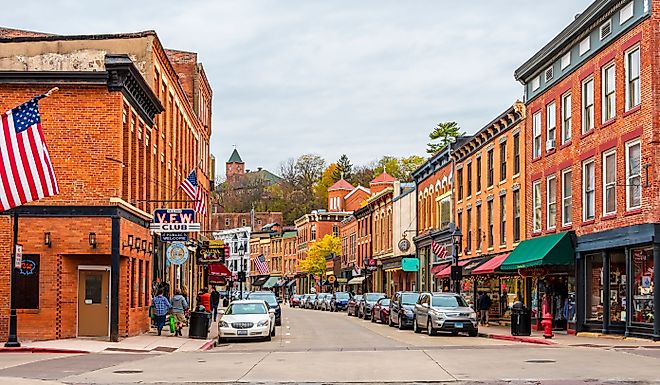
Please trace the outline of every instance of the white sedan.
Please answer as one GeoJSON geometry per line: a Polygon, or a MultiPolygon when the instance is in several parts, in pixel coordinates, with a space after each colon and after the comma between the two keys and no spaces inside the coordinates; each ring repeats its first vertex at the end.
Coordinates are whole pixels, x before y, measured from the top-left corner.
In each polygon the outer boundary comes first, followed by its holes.
{"type": "Polygon", "coordinates": [[[218,342],[221,343],[230,338],[261,338],[270,341],[275,334],[275,313],[263,300],[238,300],[232,302],[223,313],[221,310],[221,316],[218,323],[218,342]]]}

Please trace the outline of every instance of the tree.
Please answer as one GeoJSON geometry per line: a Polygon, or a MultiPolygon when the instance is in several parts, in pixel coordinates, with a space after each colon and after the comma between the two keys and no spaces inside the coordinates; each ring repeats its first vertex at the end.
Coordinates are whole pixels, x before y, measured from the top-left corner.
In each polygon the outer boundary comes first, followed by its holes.
{"type": "Polygon", "coordinates": [[[355,167],[349,180],[348,181],[355,186],[362,185],[360,186],[368,187],[370,182],[375,176],[375,172],[374,170],[375,166],[372,162],[372,164],[363,165],[355,167]]]}
{"type": "Polygon", "coordinates": [[[427,153],[431,154],[435,154],[440,151],[450,143],[454,141],[450,138],[456,138],[465,134],[462,131],[461,133],[460,128],[456,122],[452,121],[447,122],[440,122],[433,130],[429,135],[430,141],[439,140],[439,142],[435,143],[431,142],[427,144],[427,153]]]}
{"type": "Polygon", "coordinates": [[[339,237],[333,234],[327,234],[322,239],[312,242],[309,248],[306,258],[300,261],[302,269],[309,275],[313,274],[324,277],[327,269],[326,264],[327,260],[334,256],[341,256],[341,241],[339,237]]]}
{"type": "Polygon", "coordinates": [[[333,174],[335,180],[345,179],[346,180],[350,180],[352,177],[352,165],[347,155],[343,153],[337,162],[337,169],[335,170],[335,174],[333,174]]]}
{"type": "Polygon", "coordinates": [[[399,158],[391,156],[385,156],[379,160],[374,170],[376,175],[386,172],[393,177],[401,181],[407,182],[412,181],[412,172],[424,163],[425,159],[421,156],[413,155],[412,156],[399,158]]]}
{"type": "Polygon", "coordinates": [[[337,173],[338,165],[332,162],[323,172],[321,177],[314,187],[315,194],[316,198],[316,202],[318,207],[323,207],[327,204],[328,198],[328,188],[330,187],[340,179],[335,177],[337,173]]]}

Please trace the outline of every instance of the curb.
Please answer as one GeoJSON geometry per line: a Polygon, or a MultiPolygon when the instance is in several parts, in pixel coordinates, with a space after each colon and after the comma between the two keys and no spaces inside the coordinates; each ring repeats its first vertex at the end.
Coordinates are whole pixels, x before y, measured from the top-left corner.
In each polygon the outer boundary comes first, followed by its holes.
{"type": "Polygon", "coordinates": [[[217,341],[215,339],[211,340],[210,340],[203,344],[198,350],[203,351],[207,351],[212,349],[217,346],[216,345],[217,341]]]}
{"type": "Polygon", "coordinates": [[[478,336],[485,338],[501,340],[512,341],[524,343],[543,345],[557,345],[557,343],[552,341],[539,339],[533,337],[517,336],[494,334],[479,333],[478,336]]]}
{"type": "Polygon", "coordinates": [[[37,354],[39,353],[43,354],[47,353],[58,354],[89,354],[89,351],[71,349],[51,348],[27,347],[8,348],[0,347],[0,353],[33,353],[37,354]]]}

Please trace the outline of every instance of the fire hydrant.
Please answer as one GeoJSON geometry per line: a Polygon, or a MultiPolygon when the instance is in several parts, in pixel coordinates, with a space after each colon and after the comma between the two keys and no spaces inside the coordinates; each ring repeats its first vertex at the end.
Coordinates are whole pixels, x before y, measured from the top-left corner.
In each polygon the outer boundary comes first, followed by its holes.
{"type": "Polygon", "coordinates": [[[553,338],[553,334],[552,325],[553,327],[552,315],[550,314],[549,307],[548,299],[547,295],[544,295],[542,303],[542,311],[543,313],[541,325],[543,329],[543,336],[547,339],[553,338]]]}

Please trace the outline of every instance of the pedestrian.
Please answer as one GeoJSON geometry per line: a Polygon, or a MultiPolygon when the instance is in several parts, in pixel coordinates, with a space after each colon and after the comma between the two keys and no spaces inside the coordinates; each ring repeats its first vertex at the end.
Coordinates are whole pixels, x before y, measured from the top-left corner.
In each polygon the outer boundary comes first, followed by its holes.
{"type": "Polygon", "coordinates": [[[176,323],[175,328],[175,336],[182,336],[182,329],[187,322],[185,314],[189,307],[189,305],[186,299],[182,294],[182,291],[179,289],[175,289],[175,294],[172,300],[171,307],[171,311],[176,323]]]}
{"type": "Polygon", "coordinates": [[[171,308],[171,305],[167,298],[163,296],[164,291],[162,288],[158,288],[157,294],[152,300],[152,305],[154,309],[155,317],[156,321],[157,333],[160,336],[166,321],[166,316],[171,308]]]}
{"type": "Polygon", "coordinates": [[[481,292],[481,293],[478,299],[477,307],[479,311],[479,321],[480,325],[488,327],[489,325],[489,321],[488,316],[489,310],[492,304],[492,300],[485,292],[481,292]]]}
{"type": "Polygon", "coordinates": [[[216,322],[217,318],[217,311],[220,301],[220,293],[217,291],[215,286],[212,286],[211,293],[210,292],[211,311],[213,315],[213,322],[216,322]]]}
{"type": "Polygon", "coordinates": [[[211,306],[211,296],[209,293],[207,288],[202,288],[198,300],[200,305],[202,305],[207,312],[211,312],[212,307],[211,306]]]}

